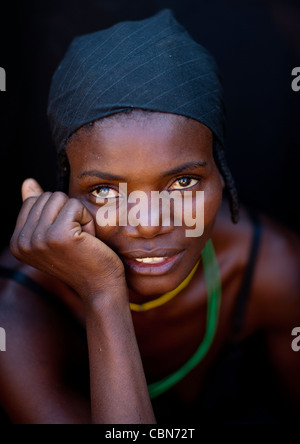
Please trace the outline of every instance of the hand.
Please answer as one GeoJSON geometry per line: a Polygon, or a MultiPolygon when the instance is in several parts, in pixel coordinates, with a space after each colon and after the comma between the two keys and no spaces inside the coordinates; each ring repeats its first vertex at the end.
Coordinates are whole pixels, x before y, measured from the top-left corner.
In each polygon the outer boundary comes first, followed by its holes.
{"type": "Polygon", "coordinates": [[[63,281],[74,289],[77,293],[85,298],[102,292],[109,288],[125,285],[124,267],[120,259],[112,249],[95,237],[95,227],[93,217],[79,199],[71,198],[61,192],[43,192],[39,184],[33,179],[26,179],[22,186],[22,193],[23,203],[10,244],[12,254],[18,259],[42,271],[50,274],[63,281]]]}

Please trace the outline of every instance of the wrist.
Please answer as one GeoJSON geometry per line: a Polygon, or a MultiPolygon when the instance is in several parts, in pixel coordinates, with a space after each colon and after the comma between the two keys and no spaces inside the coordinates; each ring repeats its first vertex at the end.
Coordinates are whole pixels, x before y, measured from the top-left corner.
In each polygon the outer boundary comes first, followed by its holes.
{"type": "Polygon", "coordinates": [[[107,282],[104,287],[103,283],[98,284],[96,282],[92,285],[90,284],[79,290],[79,295],[84,302],[85,308],[88,313],[107,314],[117,310],[124,310],[128,308],[130,312],[128,293],[128,290],[125,279],[119,279],[112,282],[107,282]]]}

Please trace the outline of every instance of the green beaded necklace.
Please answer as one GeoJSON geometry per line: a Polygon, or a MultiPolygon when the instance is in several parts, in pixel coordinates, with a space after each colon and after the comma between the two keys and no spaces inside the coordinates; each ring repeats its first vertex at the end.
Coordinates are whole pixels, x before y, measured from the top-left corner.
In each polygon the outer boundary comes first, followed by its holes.
{"type": "Polygon", "coordinates": [[[212,242],[209,238],[201,254],[207,291],[207,316],[206,331],[202,342],[191,358],[180,368],[170,375],[156,382],[149,384],[148,387],[150,398],[153,399],[157,397],[171,388],[181,380],[200,363],[207,353],[212,343],[217,327],[220,304],[221,300],[221,280],[217,260],[212,242]]]}

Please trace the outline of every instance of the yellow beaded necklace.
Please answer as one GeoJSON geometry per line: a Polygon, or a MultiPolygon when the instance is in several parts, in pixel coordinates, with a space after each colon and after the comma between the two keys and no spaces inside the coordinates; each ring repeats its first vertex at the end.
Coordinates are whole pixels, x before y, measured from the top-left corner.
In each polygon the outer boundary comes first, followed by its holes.
{"type": "Polygon", "coordinates": [[[166,293],[156,299],[150,301],[145,303],[141,304],[130,303],[130,307],[132,311],[141,312],[148,311],[148,310],[156,308],[166,303],[172,299],[177,295],[185,288],[187,287],[194,275],[197,269],[200,262],[200,260],[199,260],[194,267],[190,273],[180,285],[173,290],[166,293]]]}

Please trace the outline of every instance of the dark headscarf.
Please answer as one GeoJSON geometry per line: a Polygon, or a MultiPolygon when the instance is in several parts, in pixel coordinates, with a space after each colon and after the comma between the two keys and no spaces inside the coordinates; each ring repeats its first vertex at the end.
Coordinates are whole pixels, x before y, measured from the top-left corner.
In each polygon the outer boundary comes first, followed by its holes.
{"type": "Polygon", "coordinates": [[[103,117],[132,108],[179,114],[196,119],[211,129],[222,146],[224,141],[224,111],[221,85],[215,61],[208,51],[193,40],[189,34],[175,19],[170,10],[164,10],[145,20],[121,22],[108,29],[75,38],[69,48],[53,77],[49,98],[48,115],[53,136],[58,152],[62,150],[70,135],[82,126],[103,117]]]}

